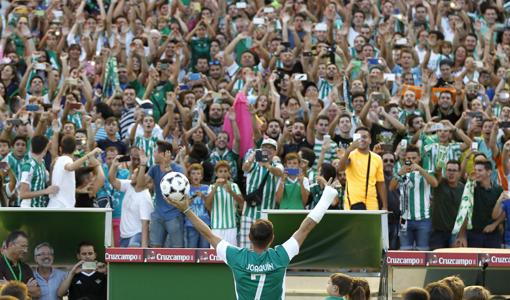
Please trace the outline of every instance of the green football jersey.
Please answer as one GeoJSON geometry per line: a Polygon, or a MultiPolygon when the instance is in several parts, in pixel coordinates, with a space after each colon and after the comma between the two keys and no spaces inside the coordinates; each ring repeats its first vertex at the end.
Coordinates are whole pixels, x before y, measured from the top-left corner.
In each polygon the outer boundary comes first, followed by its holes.
{"type": "Polygon", "coordinates": [[[260,254],[252,250],[233,246],[224,241],[219,243],[217,249],[217,253],[227,264],[232,270],[235,282],[235,289],[237,300],[277,300],[284,299],[285,295],[285,280],[286,270],[291,260],[299,251],[299,245],[295,239],[291,238],[285,243],[274,248],[270,248],[260,254]]]}

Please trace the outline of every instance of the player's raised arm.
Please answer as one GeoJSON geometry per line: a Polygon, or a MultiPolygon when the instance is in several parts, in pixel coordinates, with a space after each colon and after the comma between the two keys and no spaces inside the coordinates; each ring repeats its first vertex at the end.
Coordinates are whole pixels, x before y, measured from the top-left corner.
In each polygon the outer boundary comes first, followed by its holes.
{"type": "Polygon", "coordinates": [[[182,212],[191,222],[194,227],[200,234],[206,238],[211,245],[216,249],[217,246],[221,239],[213,233],[211,229],[191,210],[189,206],[190,200],[189,196],[186,195],[182,201],[175,201],[167,197],[165,199],[168,203],[174,206],[182,212]]]}
{"type": "Polygon", "coordinates": [[[298,230],[293,234],[293,238],[298,242],[299,246],[301,246],[308,235],[312,230],[321,220],[325,213],[328,209],[337,195],[338,194],[336,190],[330,186],[326,185],[322,195],[318,203],[303,221],[300,226],[298,230]]]}

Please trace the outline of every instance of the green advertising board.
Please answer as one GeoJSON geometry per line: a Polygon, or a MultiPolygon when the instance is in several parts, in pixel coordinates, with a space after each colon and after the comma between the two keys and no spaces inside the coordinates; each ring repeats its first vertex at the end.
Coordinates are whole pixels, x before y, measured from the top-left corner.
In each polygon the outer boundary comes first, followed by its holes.
{"type": "MultiPolygon", "coordinates": [[[[321,221],[309,235],[302,246],[299,254],[291,261],[290,268],[322,269],[327,268],[379,268],[381,263],[382,251],[388,248],[387,231],[387,213],[383,211],[335,211],[329,210],[321,221]]],[[[268,210],[263,212],[263,218],[269,219],[273,223],[275,235],[273,246],[281,244],[288,240],[298,228],[309,212],[304,210],[268,210]]]]}
{"type": "Polygon", "coordinates": [[[29,251],[25,258],[28,264],[33,263],[33,250],[36,245],[43,242],[48,242],[55,248],[55,265],[73,265],[77,262],[76,255],[76,248],[79,243],[83,241],[87,241],[93,243],[96,249],[98,260],[103,260],[105,247],[111,245],[112,236],[111,221],[111,209],[80,209],[78,208],[69,210],[59,209],[31,208],[26,209],[20,208],[0,208],[0,239],[3,241],[11,231],[17,230],[21,230],[25,232],[29,235],[29,251]]]}
{"type": "Polygon", "coordinates": [[[169,264],[121,263],[109,263],[109,300],[137,299],[219,299],[232,300],[236,299],[234,289],[233,276],[231,270],[224,264],[173,263],[169,264]]]}

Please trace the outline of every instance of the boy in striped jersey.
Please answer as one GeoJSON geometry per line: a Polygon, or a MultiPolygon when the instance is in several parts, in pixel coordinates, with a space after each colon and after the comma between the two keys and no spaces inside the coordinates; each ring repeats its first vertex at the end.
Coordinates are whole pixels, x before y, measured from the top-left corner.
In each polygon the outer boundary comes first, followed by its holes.
{"type": "Polygon", "coordinates": [[[264,161],[255,161],[256,155],[256,151],[251,150],[246,155],[247,158],[242,167],[243,170],[247,176],[246,187],[246,193],[248,194],[257,190],[262,183],[265,176],[268,176],[264,185],[263,192],[262,203],[256,206],[244,205],[243,212],[241,219],[240,238],[240,247],[250,248],[251,244],[249,237],[249,231],[251,226],[260,216],[262,209],[274,209],[275,205],[274,200],[277,182],[283,173],[283,167],[279,161],[274,159],[277,149],[277,142],[269,137],[263,140],[261,147],[264,157],[264,161]]]}
{"type": "Polygon", "coordinates": [[[400,189],[401,228],[399,233],[401,245],[400,250],[414,250],[427,251],[429,248],[429,239],[431,230],[430,209],[430,205],[431,187],[438,187],[438,182],[431,172],[426,170],[420,166],[421,157],[418,148],[411,146],[407,146],[405,154],[405,162],[395,178],[393,178],[390,184],[390,189],[394,190],[399,185],[400,189]]]}
{"type": "Polygon", "coordinates": [[[22,199],[20,207],[46,207],[49,200],[48,195],[57,193],[59,188],[51,185],[47,187],[46,186],[49,181],[49,174],[45,167],[43,159],[48,149],[49,140],[44,136],[34,136],[32,140],[32,156],[22,165],[21,172],[21,178],[19,190],[20,199],[22,199]]]}
{"type": "Polygon", "coordinates": [[[237,233],[236,212],[238,208],[242,208],[244,204],[244,200],[240,190],[237,184],[231,181],[231,178],[229,162],[222,160],[217,163],[215,167],[215,172],[216,182],[209,187],[208,194],[206,198],[206,207],[211,213],[211,227],[214,234],[233,245],[237,246],[237,233]]]}
{"type": "Polygon", "coordinates": [[[131,141],[135,140],[134,141],[133,145],[139,148],[144,151],[149,159],[148,166],[149,168],[154,165],[155,161],[154,160],[154,152],[157,145],[156,145],[159,138],[160,137],[151,135],[155,125],[155,120],[153,116],[148,114],[142,117],[142,123],[144,132],[143,136],[137,136],[135,139],[134,137],[136,130],[139,124],[138,122],[132,127],[131,132],[131,141]]]}

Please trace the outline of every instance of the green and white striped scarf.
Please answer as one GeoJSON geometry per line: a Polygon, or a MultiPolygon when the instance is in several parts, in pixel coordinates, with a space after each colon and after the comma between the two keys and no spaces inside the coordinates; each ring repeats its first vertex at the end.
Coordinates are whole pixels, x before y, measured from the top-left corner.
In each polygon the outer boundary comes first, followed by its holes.
{"type": "Polygon", "coordinates": [[[103,91],[106,91],[106,95],[110,96],[114,92],[116,88],[120,87],[118,75],[117,70],[117,60],[115,57],[110,57],[107,62],[105,67],[106,71],[106,72],[103,84],[103,91]]]}
{"type": "Polygon", "coordinates": [[[459,233],[462,226],[467,216],[467,230],[472,229],[472,217],[474,205],[474,196],[475,180],[468,180],[465,185],[460,204],[458,213],[456,218],[454,227],[452,233],[453,235],[457,235],[459,233]]]}

